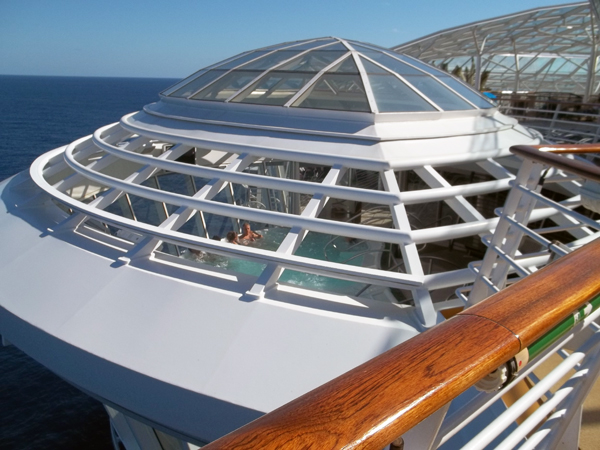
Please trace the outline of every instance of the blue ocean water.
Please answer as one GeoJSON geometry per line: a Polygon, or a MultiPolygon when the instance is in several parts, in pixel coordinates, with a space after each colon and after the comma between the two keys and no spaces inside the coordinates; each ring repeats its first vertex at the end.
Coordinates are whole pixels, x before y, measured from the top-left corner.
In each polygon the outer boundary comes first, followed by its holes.
{"type": "MultiPolygon", "coordinates": [[[[158,93],[178,81],[171,79],[0,76],[0,180],[27,169],[33,160],[44,152],[69,143],[80,137],[90,134],[103,125],[116,122],[125,114],[142,109],[144,105],[158,100],[158,93]]],[[[0,347],[0,449],[66,449],[107,450],[112,449],[108,419],[102,405],[65,382],[14,347],[0,347]]]]}
{"type": "Polygon", "coordinates": [[[116,122],[125,114],[140,110],[144,105],[158,100],[158,93],[178,80],[171,79],[118,78],[64,77],[10,76],[0,76],[0,181],[28,167],[35,158],[44,152],[69,143],[78,138],[92,133],[101,126],[116,122]]]}

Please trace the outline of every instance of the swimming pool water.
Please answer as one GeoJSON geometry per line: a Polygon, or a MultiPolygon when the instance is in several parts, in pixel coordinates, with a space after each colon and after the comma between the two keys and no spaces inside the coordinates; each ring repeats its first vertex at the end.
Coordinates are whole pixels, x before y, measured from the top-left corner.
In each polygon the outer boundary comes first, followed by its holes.
{"type": "MultiPolygon", "coordinates": [[[[370,249],[365,242],[349,242],[341,238],[334,239],[333,235],[309,232],[304,239],[295,254],[300,256],[357,266],[362,266],[364,261],[364,254],[370,249]]],[[[279,283],[292,285],[310,289],[348,295],[356,294],[365,284],[308,273],[286,269],[279,278],[279,283]]],[[[259,276],[267,265],[242,259],[210,255],[202,257],[202,262],[212,265],[248,275],[259,276]]],[[[268,250],[275,251],[289,232],[288,228],[277,228],[258,230],[264,237],[247,245],[268,250]]]]}

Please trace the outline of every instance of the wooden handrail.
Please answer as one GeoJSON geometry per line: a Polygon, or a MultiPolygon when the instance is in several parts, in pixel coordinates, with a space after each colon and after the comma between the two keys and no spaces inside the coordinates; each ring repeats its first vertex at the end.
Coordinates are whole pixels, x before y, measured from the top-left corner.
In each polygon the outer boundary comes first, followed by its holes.
{"type": "Polygon", "coordinates": [[[580,154],[600,152],[600,144],[581,144],[567,145],[562,144],[554,146],[542,145],[532,146],[518,145],[510,148],[511,152],[524,158],[555,167],[600,183],[600,167],[591,164],[587,164],[580,161],[570,159],[557,155],[561,153],[576,153],[580,154]]]}
{"type": "Polygon", "coordinates": [[[549,331],[573,312],[600,293],[600,240],[596,240],[441,324],[411,339],[218,440],[203,449],[335,449],[381,449],[417,424],[549,331]]]}

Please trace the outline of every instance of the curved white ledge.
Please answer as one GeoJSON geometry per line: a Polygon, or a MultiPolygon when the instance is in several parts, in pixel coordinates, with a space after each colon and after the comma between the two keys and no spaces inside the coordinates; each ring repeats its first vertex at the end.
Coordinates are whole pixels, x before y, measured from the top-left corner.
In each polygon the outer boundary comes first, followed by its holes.
{"type": "Polygon", "coordinates": [[[393,113],[377,113],[377,114],[335,111],[326,111],[325,119],[320,118],[324,111],[318,110],[298,110],[294,108],[281,111],[276,106],[256,105],[249,105],[234,103],[219,103],[196,100],[189,100],[163,97],[159,102],[143,106],[143,111],[149,115],[160,118],[220,127],[234,128],[311,136],[380,142],[446,138],[455,136],[474,135],[499,132],[512,128],[518,123],[514,121],[509,124],[489,122],[487,126],[472,130],[457,126],[450,128],[432,127],[427,136],[419,133],[390,131],[380,134],[373,129],[372,125],[396,124],[400,128],[403,123],[425,122],[438,123],[440,119],[465,119],[492,118],[497,112],[497,108],[459,111],[444,111],[393,113]],[[215,110],[221,110],[230,120],[218,120],[210,117],[215,115],[215,110]],[[269,119],[266,123],[251,123],[259,113],[269,119]],[[327,127],[345,129],[345,131],[329,131],[327,127]],[[281,121],[279,126],[265,124],[274,121],[281,121]],[[362,119],[366,115],[368,120],[362,119]]]}
{"type": "MultiPolygon", "coordinates": [[[[345,165],[345,167],[375,171],[386,170],[390,168],[390,164],[386,161],[377,159],[343,155],[330,153],[317,153],[291,149],[283,149],[270,146],[245,144],[213,138],[209,139],[191,135],[189,130],[173,129],[163,126],[151,125],[140,120],[135,120],[134,115],[146,114],[138,112],[126,115],[121,120],[121,124],[124,128],[133,133],[148,136],[152,138],[168,142],[176,142],[191,146],[236,153],[245,153],[262,157],[287,160],[315,164],[331,166],[337,164],[345,165]]],[[[369,145],[349,144],[362,151],[367,151],[372,148],[376,148],[377,144],[373,143],[369,145]]],[[[307,139],[304,144],[310,145],[311,141],[307,139]]],[[[337,145],[341,145],[338,141],[337,145]]]]}
{"type": "MultiPolygon", "coordinates": [[[[351,237],[358,239],[367,239],[379,242],[410,243],[410,233],[399,230],[374,227],[350,223],[337,222],[329,220],[299,216],[273,211],[250,208],[198,199],[180,194],[157,190],[152,188],[127,182],[89,169],[75,160],[72,153],[74,149],[74,145],[69,145],[65,151],[65,160],[71,168],[85,177],[112,188],[160,202],[186,207],[227,217],[235,217],[250,221],[269,223],[275,225],[291,228],[297,226],[313,231],[351,237]]],[[[68,204],[73,204],[73,198],[68,204]]]]}
{"type": "Polygon", "coordinates": [[[513,176],[504,179],[449,187],[403,192],[398,194],[390,192],[368,190],[343,186],[333,186],[288,179],[266,177],[253,174],[229,171],[166,160],[160,160],[154,157],[125,150],[105,142],[104,134],[113,125],[108,125],[97,130],[93,135],[93,143],[106,152],[127,160],[142,164],[146,164],[166,170],[198,177],[217,178],[235,183],[284,190],[311,195],[320,194],[335,198],[390,205],[401,203],[410,204],[448,199],[457,195],[468,196],[494,192],[508,189],[513,176]]]}
{"type": "Polygon", "coordinates": [[[102,139],[103,127],[93,133],[93,141],[96,146],[105,151],[120,158],[144,165],[149,165],[174,172],[197,177],[210,178],[215,178],[240,184],[282,190],[311,195],[320,194],[335,198],[390,205],[402,202],[400,196],[390,192],[378,191],[341,186],[333,186],[290,179],[268,177],[249,173],[244,173],[194,165],[168,160],[160,160],[152,156],[131,152],[109,144],[102,139]]]}
{"type": "MultiPolygon", "coordinates": [[[[325,261],[293,255],[289,255],[245,246],[237,246],[158,227],[126,218],[89,206],[53,189],[42,176],[42,170],[50,158],[61,151],[56,150],[37,158],[31,166],[30,173],[35,183],[48,194],[77,211],[118,227],[132,230],[175,245],[207,251],[225,256],[235,257],[262,263],[275,263],[285,268],[354,281],[404,288],[422,285],[422,277],[325,261]]],[[[385,238],[381,236],[380,231],[387,231],[386,235],[393,235],[395,241],[407,241],[411,238],[407,233],[396,230],[377,229],[365,231],[364,226],[353,224],[328,223],[323,220],[292,216],[296,223],[288,226],[302,226],[304,221],[309,224],[308,229],[336,235],[341,229],[347,236],[362,239],[371,234],[375,241],[383,242],[385,238]]],[[[134,193],[134,188],[142,188],[142,193],[146,192],[144,187],[132,185],[107,176],[115,183],[114,187],[134,193]]],[[[106,179],[105,176],[86,170],[82,171],[97,181],[106,179]]],[[[71,166],[78,169],[83,167],[70,156],[65,156],[71,166]]],[[[248,215],[248,220],[265,221],[263,215],[248,215]]],[[[159,193],[155,193],[157,201],[164,201],[159,193]]],[[[239,207],[220,204],[237,211],[239,207]]],[[[70,145],[76,145],[79,140],[70,145]]],[[[284,214],[269,212],[278,215],[284,214]]]]}

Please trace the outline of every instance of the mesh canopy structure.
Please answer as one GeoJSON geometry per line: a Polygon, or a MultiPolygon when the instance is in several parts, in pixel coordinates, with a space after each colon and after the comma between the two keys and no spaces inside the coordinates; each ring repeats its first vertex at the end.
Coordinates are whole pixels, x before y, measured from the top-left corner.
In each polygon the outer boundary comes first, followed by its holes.
{"type": "Polygon", "coordinates": [[[281,44],[243,53],[199,71],[163,92],[162,97],[187,99],[193,101],[204,101],[253,104],[284,107],[377,113],[396,112],[443,111],[485,109],[494,107],[483,96],[448,74],[409,56],[400,55],[389,50],[369,44],[329,37],[281,44]]]}
{"type": "Polygon", "coordinates": [[[600,87],[597,78],[598,4],[597,0],[534,9],[449,29],[394,47],[394,51],[413,56],[436,66],[454,70],[457,66],[473,75],[475,86],[495,91],[510,91],[567,92],[582,95],[587,98],[597,93],[600,87]],[[487,79],[483,86],[478,82],[484,72],[487,79]]]}

